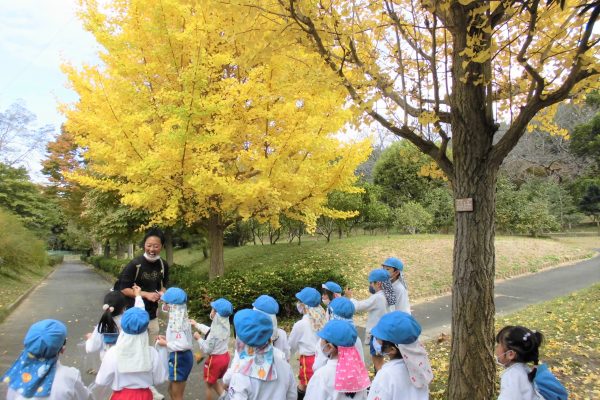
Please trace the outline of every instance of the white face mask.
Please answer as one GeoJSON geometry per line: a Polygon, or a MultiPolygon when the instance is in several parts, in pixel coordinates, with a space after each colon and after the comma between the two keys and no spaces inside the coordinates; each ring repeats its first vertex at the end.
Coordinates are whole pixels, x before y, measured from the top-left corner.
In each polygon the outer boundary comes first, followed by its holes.
{"type": "Polygon", "coordinates": [[[330,345],[329,347],[329,343],[324,344],[326,345],[321,345],[321,349],[324,355],[330,358],[332,350],[330,345]]]}
{"type": "Polygon", "coordinates": [[[152,262],[156,261],[160,259],[160,255],[158,255],[152,256],[145,252],[144,254],[144,258],[149,261],[152,262]]]}
{"type": "MultiPolygon", "coordinates": [[[[506,364],[500,362],[499,357],[498,355],[495,355],[495,361],[497,365],[502,367],[506,367],[506,364]]],[[[501,356],[502,356],[506,355],[509,351],[513,351],[511,350],[507,350],[507,351],[501,354],[501,356]]]]}
{"type": "Polygon", "coordinates": [[[301,303],[297,303],[296,305],[297,309],[300,314],[304,314],[304,308],[302,304],[301,303]]]}

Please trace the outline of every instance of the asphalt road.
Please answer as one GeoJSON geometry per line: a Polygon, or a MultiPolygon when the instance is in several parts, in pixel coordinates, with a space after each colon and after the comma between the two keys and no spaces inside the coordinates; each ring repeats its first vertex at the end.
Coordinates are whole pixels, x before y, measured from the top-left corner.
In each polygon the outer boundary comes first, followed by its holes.
{"type": "MultiPolygon", "coordinates": [[[[60,319],[68,325],[67,352],[60,357],[63,364],[80,368],[85,384],[93,382],[94,376],[85,372],[89,369],[98,368],[98,359],[94,356],[86,356],[81,346],[85,334],[95,326],[101,314],[102,299],[113,284],[99,275],[90,267],[78,261],[67,261],[60,266],[22,302],[0,326],[0,373],[4,373],[21,352],[23,337],[30,325],[35,321],[47,318],[60,319]]],[[[600,255],[592,259],[542,272],[496,283],[496,306],[498,315],[518,310],[532,304],[552,299],[592,285],[600,280],[600,255]]],[[[436,299],[414,305],[413,313],[422,325],[424,339],[436,337],[442,332],[450,332],[451,306],[451,296],[443,296],[436,299]]],[[[204,385],[202,381],[202,365],[195,365],[186,388],[186,399],[204,400],[204,385]]],[[[4,398],[6,389],[5,385],[0,385],[0,398],[4,398]]],[[[163,394],[167,393],[166,384],[158,388],[163,394]]],[[[359,334],[364,333],[364,328],[359,328],[359,334]]]]}
{"type": "MultiPolygon", "coordinates": [[[[591,259],[560,267],[545,270],[539,273],[525,275],[520,277],[496,282],[495,292],[496,315],[503,315],[526,307],[530,305],[550,300],[590,286],[600,281],[600,254],[591,259]]],[[[449,334],[451,325],[451,296],[447,295],[428,301],[413,305],[412,313],[422,326],[422,339],[437,337],[442,332],[449,334]]]]}

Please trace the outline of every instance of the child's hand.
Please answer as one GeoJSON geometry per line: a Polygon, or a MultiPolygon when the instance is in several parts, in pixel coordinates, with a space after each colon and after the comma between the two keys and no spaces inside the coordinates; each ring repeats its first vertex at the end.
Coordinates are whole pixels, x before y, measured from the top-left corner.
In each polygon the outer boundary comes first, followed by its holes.
{"type": "Polygon", "coordinates": [[[141,291],[142,293],[141,287],[140,287],[134,283],[134,285],[132,287],[134,294],[137,298],[137,296],[141,296],[141,291]]]}
{"type": "Polygon", "coordinates": [[[197,323],[194,319],[189,319],[189,323],[190,323],[192,327],[195,327],[197,323]]]}
{"type": "Polygon", "coordinates": [[[93,333],[89,332],[91,333],[87,333],[85,336],[86,340],[90,339],[93,333]]]}
{"type": "Polygon", "coordinates": [[[200,340],[201,338],[201,337],[200,333],[196,332],[194,332],[193,336],[195,340],[200,340]]]}
{"type": "Polygon", "coordinates": [[[156,344],[157,344],[164,347],[165,346],[167,345],[166,337],[162,335],[158,335],[156,339],[156,344]]]}
{"type": "Polygon", "coordinates": [[[352,298],[352,290],[350,288],[346,288],[344,291],[344,293],[345,297],[350,298],[352,298]]]}

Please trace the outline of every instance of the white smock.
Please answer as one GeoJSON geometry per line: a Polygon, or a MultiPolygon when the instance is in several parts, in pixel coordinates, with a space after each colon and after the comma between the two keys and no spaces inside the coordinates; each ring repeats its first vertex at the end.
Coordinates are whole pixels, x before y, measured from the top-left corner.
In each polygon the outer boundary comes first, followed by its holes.
{"type": "Polygon", "coordinates": [[[394,359],[384,364],[382,368],[377,373],[371,385],[369,393],[368,400],[392,400],[396,399],[409,400],[429,400],[429,391],[428,386],[418,388],[411,383],[409,373],[404,361],[401,359],[394,359]]]}
{"type": "Polygon", "coordinates": [[[302,319],[296,322],[293,327],[289,337],[289,343],[291,354],[297,353],[300,355],[310,356],[315,354],[315,348],[319,341],[318,337],[311,327],[311,323],[308,314],[305,314],[302,319]]]}
{"type": "Polygon", "coordinates": [[[228,390],[228,400],[297,400],[297,389],[296,384],[291,366],[285,361],[284,356],[281,351],[275,349],[273,364],[277,377],[274,381],[264,381],[254,378],[249,377],[238,372],[232,374],[228,390]]]}
{"type": "Polygon", "coordinates": [[[514,363],[505,370],[501,375],[500,390],[498,400],[544,400],[535,390],[532,382],[529,381],[528,374],[531,370],[525,363],[514,363]]]}

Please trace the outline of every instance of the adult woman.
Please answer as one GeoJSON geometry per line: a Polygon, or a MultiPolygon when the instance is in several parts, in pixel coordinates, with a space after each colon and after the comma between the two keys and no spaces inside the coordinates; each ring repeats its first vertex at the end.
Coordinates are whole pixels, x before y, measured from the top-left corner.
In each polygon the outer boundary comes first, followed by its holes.
{"type": "Polygon", "coordinates": [[[128,299],[128,307],[132,307],[135,299],[135,294],[132,288],[135,283],[141,288],[141,297],[143,298],[145,310],[149,313],[150,321],[148,328],[150,343],[153,344],[159,332],[159,327],[157,317],[158,302],[168,283],[169,273],[169,267],[167,263],[161,259],[160,254],[164,241],[164,235],[159,229],[153,228],[146,232],[143,243],[144,245],[144,254],[133,259],[126,265],[120,276],[120,290],[128,299]]]}

